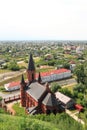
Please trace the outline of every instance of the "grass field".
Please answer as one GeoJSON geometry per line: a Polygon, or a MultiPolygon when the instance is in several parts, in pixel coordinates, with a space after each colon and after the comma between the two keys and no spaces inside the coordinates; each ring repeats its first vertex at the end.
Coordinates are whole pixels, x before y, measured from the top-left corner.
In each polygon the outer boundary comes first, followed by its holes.
{"type": "Polygon", "coordinates": [[[6,73],[7,72],[11,72],[11,70],[4,69],[0,69],[0,74],[6,73]]]}
{"type": "Polygon", "coordinates": [[[62,88],[66,88],[72,92],[73,92],[73,88],[75,87],[77,83],[73,83],[71,84],[62,86],[62,88]]]}

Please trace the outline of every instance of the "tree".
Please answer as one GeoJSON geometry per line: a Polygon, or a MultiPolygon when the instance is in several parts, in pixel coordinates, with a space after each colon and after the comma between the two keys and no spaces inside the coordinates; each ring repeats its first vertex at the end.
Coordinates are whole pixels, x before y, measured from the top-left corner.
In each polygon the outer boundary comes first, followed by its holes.
{"type": "Polygon", "coordinates": [[[74,73],[76,74],[77,78],[77,82],[80,83],[85,84],[85,80],[86,76],[84,69],[84,65],[81,64],[81,65],[76,66],[74,73]]]}
{"type": "Polygon", "coordinates": [[[9,69],[15,71],[20,70],[20,68],[15,60],[13,61],[11,61],[8,66],[9,69]]]}
{"type": "Polygon", "coordinates": [[[72,98],[73,97],[71,91],[66,88],[61,88],[59,91],[65,95],[71,97],[72,98]]]}
{"type": "Polygon", "coordinates": [[[60,85],[56,83],[52,83],[51,90],[51,91],[55,93],[57,91],[62,87],[60,85]]]}
{"type": "Polygon", "coordinates": [[[2,104],[2,97],[0,95],[0,107],[2,104]]]}
{"type": "Polygon", "coordinates": [[[77,84],[73,89],[73,91],[77,91],[79,94],[79,92],[84,93],[85,91],[85,85],[84,85],[80,83],[81,84],[77,84]]]}
{"type": "Polygon", "coordinates": [[[69,69],[70,69],[70,64],[68,63],[64,63],[63,66],[64,68],[69,69]]]}

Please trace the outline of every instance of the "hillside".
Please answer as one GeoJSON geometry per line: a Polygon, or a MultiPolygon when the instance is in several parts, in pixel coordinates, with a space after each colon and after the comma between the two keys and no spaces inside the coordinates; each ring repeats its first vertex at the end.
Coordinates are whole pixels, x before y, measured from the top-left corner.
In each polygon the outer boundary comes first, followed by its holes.
{"type": "Polygon", "coordinates": [[[82,126],[75,121],[67,115],[64,113],[62,114],[57,114],[56,116],[52,114],[48,116],[47,115],[43,115],[27,116],[22,116],[24,117],[18,116],[13,116],[5,114],[0,114],[0,130],[79,130],[77,129],[82,130],[84,130],[82,126]]]}
{"type": "Polygon", "coordinates": [[[36,119],[29,118],[23,117],[13,116],[2,114],[0,114],[0,130],[57,130],[59,129],[52,124],[52,126],[50,123],[46,122],[36,119]]]}

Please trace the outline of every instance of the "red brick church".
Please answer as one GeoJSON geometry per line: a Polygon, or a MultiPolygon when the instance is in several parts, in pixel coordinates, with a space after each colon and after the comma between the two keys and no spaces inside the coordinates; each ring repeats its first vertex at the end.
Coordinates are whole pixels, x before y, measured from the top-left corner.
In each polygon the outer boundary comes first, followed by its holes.
{"type": "Polygon", "coordinates": [[[26,108],[26,112],[30,114],[44,113],[49,114],[52,112],[55,114],[59,111],[59,107],[58,102],[54,94],[55,93],[52,93],[49,87],[48,83],[47,83],[44,85],[41,84],[41,77],[39,72],[38,76],[38,80],[36,80],[36,72],[34,62],[32,56],[32,54],[30,54],[29,62],[28,65],[27,74],[28,82],[26,83],[22,74],[21,85],[21,90],[20,88],[21,94],[21,105],[26,108]]]}

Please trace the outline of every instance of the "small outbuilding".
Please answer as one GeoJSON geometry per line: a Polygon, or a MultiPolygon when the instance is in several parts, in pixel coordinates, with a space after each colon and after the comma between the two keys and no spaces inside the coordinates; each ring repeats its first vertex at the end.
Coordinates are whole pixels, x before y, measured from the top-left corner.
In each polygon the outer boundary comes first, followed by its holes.
{"type": "Polygon", "coordinates": [[[20,89],[20,82],[19,81],[17,82],[12,82],[5,84],[4,85],[4,86],[7,92],[8,91],[12,91],[20,89]]]}
{"type": "Polygon", "coordinates": [[[62,105],[65,109],[72,108],[73,108],[75,103],[73,99],[59,92],[56,92],[55,94],[57,99],[59,100],[62,105]]]}

